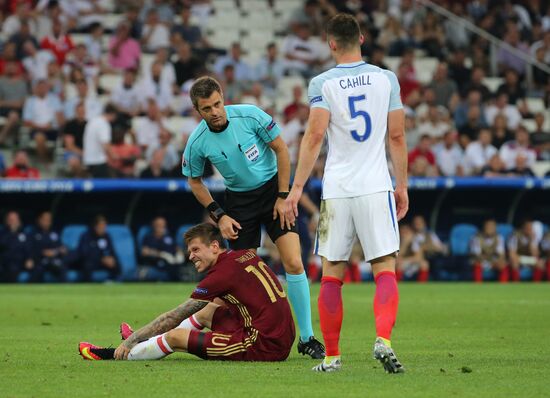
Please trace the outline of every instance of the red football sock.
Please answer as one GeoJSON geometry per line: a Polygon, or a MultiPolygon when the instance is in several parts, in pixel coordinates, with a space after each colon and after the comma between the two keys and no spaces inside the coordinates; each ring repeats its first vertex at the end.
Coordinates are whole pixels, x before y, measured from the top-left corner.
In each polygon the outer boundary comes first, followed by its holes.
{"type": "Polygon", "coordinates": [[[500,269],[499,278],[499,282],[503,283],[507,283],[509,279],[509,268],[510,267],[506,266],[501,270],[500,269]]]}
{"type": "Polygon", "coordinates": [[[512,268],[511,271],[511,275],[512,281],[517,282],[521,281],[520,280],[520,276],[519,269],[512,268]]]}
{"type": "Polygon", "coordinates": [[[387,271],[383,271],[376,275],[375,279],[376,287],[373,308],[374,306],[374,311],[377,337],[381,337],[390,341],[392,329],[395,323],[397,313],[399,298],[396,276],[393,272],[387,271]]]}
{"type": "Polygon", "coordinates": [[[402,281],[403,277],[403,273],[402,271],[396,270],[396,273],[395,271],[397,281],[402,281]]]}
{"type": "Polygon", "coordinates": [[[349,267],[346,267],[344,275],[344,279],[343,282],[346,283],[350,283],[352,280],[351,272],[349,267]]]}
{"type": "Polygon", "coordinates": [[[542,281],[543,273],[543,269],[536,267],[538,268],[534,268],[533,275],[533,280],[534,282],[538,282],[542,281]]]}
{"type": "Polygon", "coordinates": [[[427,270],[420,270],[417,277],[417,281],[420,282],[427,282],[429,278],[429,271],[427,270]]]}
{"type": "Polygon", "coordinates": [[[308,274],[311,281],[315,282],[319,280],[319,278],[320,268],[314,263],[310,263],[308,266],[308,274]]]}
{"type": "Polygon", "coordinates": [[[481,283],[483,280],[483,273],[481,265],[479,263],[475,263],[473,266],[473,278],[476,283],[481,283]]]}
{"type": "Polygon", "coordinates": [[[338,278],[327,276],[323,276],[321,280],[321,287],[318,300],[318,307],[320,320],[320,324],[326,348],[326,356],[336,356],[340,355],[339,346],[339,339],[343,316],[342,293],[342,282],[338,278]]]}
{"type": "Polygon", "coordinates": [[[359,266],[359,264],[354,262],[355,263],[351,263],[350,268],[351,278],[352,282],[356,283],[361,282],[361,274],[359,266]]]}

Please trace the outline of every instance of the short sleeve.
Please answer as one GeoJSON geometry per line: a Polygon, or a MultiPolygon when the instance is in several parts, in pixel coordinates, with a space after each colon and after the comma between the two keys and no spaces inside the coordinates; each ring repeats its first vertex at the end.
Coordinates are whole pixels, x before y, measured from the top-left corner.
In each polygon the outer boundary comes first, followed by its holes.
{"type": "Polygon", "coordinates": [[[33,101],[32,96],[31,98],[27,98],[27,99],[24,104],[23,111],[23,120],[26,121],[32,121],[34,116],[33,113],[33,101]]]}
{"type": "Polygon", "coordinates": [[[505,249],[504,238],[503,240],[502,236],[498,235],[497,238],[497,245],[496,250],[497,254],[502,255],[506,254],[505,253],[505,249]]]}
{"type": "Polygon", "coordinates": [[[326,109],[330,111],[330,108],[328,103],[324,97],[322,91],[323,80],[318,77],[312,79],[309,85],[308,91],[308,95],[309,103],[311,108],[322,108],[326,109]]]}
{"type": "Polygon", "coordinates": [[[200,177],[204,174],[205,158],[202,154],[196,141],[192,141],[194,142],[189,142],[186,146],[181,160],[182,174],[187,177],[192,178],[200,177]]]}
{"type": "Polygon", "coordinates": [[[390,98],[388,112],[399,109],[402,109],[403,107],[401,100],[400,91],[400,86],[396,76],[394,72],[388,70],[384,70],[385,75],[387,76],[390,82],[391,86],[390,98]]]}
{"type": "Polygon", "coordinates": [[[508,248],[513,251],[517,251],[518,242],[518,238],[516,234],[514,234],[509,238],[508,243],[508,248]]]}
{"type": "Polygon", "coordinates": [[[470,245],[470,253],[474,255],[479,256],[481,253],[480,237],[478,236],[476,236],[471,240],[470,245]]]}
{"type": "Polygon", "coordinates": [[[253,109],[254,119],[258,123],[256,131],[258,135],[265,143],[269,143],[279,136],[281,131],[278,125],[271,116],[259,108],[254,106],[253,109]]]}
{"type": "Polygon", "coordinates": [[[99,140],[102,144],[106,144],[111,142],[111,128],[110,124],[106,121],[102,120],[100,125],[98,129],[99,135],[99,140]]]}
{"type": "Polygon", "coordinates": [[[191,298],[196,300],[211,301],[217,297],[221,297],[227,293],[230,289],[230,285],[232,278],[228,277],[227,273],[220,273],[219,271],[208,274],[197,286],[191,294],[191,298]]]}

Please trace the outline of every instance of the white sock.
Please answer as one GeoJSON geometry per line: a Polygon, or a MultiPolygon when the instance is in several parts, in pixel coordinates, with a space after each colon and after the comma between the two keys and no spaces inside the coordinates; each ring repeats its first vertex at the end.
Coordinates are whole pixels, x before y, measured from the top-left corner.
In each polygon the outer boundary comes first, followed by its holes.
{"type": "Polygon", "coordinates": [[[174,351],[169,345],[166,340],[165,334],[155,336],[134,346],[128,355],[128,360],[154,360],[163,358],[168,355],[174,351]]]}
{"type": "Polygon", "coordinates": [[[182,321],[176,328],[181,328],[200,331],[204,329],[204,326],[199,323],[196,318],[194,314],[192,316],[182,321]]]}

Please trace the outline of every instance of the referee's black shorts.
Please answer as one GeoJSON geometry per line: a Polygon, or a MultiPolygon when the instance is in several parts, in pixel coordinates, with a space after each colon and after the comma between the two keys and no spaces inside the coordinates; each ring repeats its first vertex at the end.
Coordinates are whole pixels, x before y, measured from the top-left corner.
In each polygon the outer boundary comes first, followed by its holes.
{"type": "Polygon", "coordinates": [[[227,214],[238,222],[242,228],[239,232],[237,240],[229,240],[229,245],[232,250],[252,249],[259,248],[261,241],[261,226],[263,225],[271,239],[274,243],[281,236],[289,232],[297,232],[296,226],[292,226],[291,229],[281,229],[279,217],[273,221],[273,209],[277,198],[278,190],[278,177],[276,173],[268,182],[258,188],[251,191],[241,192],[232,191],[227,188],[225,192],[225,210],[227,214]]]}

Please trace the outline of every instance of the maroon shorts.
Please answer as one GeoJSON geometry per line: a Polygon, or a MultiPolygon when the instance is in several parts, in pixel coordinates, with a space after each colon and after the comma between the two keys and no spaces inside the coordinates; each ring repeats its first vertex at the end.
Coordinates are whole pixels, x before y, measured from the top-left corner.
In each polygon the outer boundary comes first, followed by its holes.
{"type": "Polygon", "coordinates": [[[212,321],[212,331],[202,332],[193,329],[189,335],[188,352],[204,359],[217,360],[246,361],[284,361],[288,356],[295,337],[293,327],[283,339],[271,339],[261,335],[255,328],[245,328],[239,316],[226,307],[219,307],[214,313],[212,321]]]}

